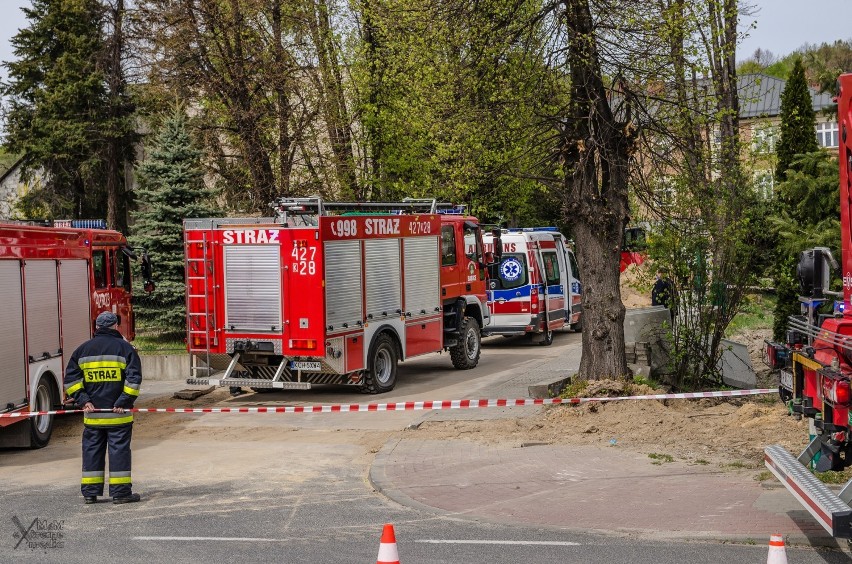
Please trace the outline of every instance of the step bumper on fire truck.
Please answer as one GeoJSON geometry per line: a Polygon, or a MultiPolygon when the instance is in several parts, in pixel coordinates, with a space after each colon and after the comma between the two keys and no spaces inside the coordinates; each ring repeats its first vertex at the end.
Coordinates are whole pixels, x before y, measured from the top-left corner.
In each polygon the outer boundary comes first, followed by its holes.
{"type": "Polygon", "coordinates": [[[839,494],[835,493],[811,473],[802,460],[809,459],[814,455],[806,450],[799,458],[795,458],[779,445],[765,447],[765,465],[776,477],[799,501],[825,529],[828,533],[837,538],[852,538],[852,508],[849,504],[852,500],[852,482],[846,485],[839,494]]]}

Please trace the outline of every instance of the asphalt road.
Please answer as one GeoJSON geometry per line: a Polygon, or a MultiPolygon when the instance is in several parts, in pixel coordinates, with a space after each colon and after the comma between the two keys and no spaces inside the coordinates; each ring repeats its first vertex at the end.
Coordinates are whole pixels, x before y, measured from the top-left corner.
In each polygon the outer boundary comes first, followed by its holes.
{"type": "MultiPolygon", "coordinates": [[[[143,503],[118,506],[108,503],[85,506],[79,494],[79,422],[69,418],[58,422],[55,440],[44,450],[0,450],[0,562],[62,562],[147,561],[191,562],[208,561],[338,563],[375,562],[384,523],[394,523],[402,563],[547,563],[551,562],[666,563],[766,562],[766,542],[739,545],[692,542],[658,542],[603,533],[535,528],[480,522],[462,516],[402,506],[373,491],[367,477],[372,456],[386,441],[430,414],[419,412],[307,415],[283,419],[276,415],[164,416],[171,419],[138,421],[134,443],[134,488],[143,495],[143,503]]],[[[552,347],[530,347],[521,339],[490,339],[477,370],[453,372],[446,355],[428,357],[402,365],[398,387],[390,394],[377,397],[357,394],[348,389],[328,388],[282,394],[248,395],[227,404],[326,403],[474,397],[516,397],[543,374],[557,374],[578,365],[579,335],[560,334],[552,347]]],[[[790,564],[850,562],[847,554],[809,548],[787,548],[790,564]]],[[[177,383],[152,383],[142,394],[150,398],[180,387],[177,383]]],[[[479,410],[457,414],[461,417],[484,417],[479,410]]],[[[504,411],[493,416],[516,416],[504,411]]]]}

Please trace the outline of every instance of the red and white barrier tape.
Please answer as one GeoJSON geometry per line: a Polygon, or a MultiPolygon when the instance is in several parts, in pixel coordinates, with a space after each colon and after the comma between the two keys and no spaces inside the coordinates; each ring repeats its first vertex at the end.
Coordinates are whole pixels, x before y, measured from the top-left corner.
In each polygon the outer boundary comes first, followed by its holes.
{"type": "MultiPolygon", "coordinates": [[[[381,403],[290,406],[221,408],[136,408],[125,410],[130,413],[316,413],[403,411],[484,408],[495,407],[515,407],[637,400],[693,399],[723,397],[746,396],[777,393],[777,389],[753,389],[724,391],[608,397],[584,398],[564,398],[478,399],[381,403]]],[[[55,415],[83,413],[81,409],[51,411],[7,413],[0,414],[0,418],[25,418],[46,415],[55,415]]],[[[112,412],[107,409],[100,409],[96,412],[112,412]]]]}

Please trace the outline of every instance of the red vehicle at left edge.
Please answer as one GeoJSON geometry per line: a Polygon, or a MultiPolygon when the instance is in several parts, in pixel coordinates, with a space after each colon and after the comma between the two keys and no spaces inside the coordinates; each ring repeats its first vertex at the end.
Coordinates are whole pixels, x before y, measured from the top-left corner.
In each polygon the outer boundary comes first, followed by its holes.
{"type": "MultiPolygon", "coordinates": [[[[66,361],[75,349],[93,334],[95,317],[102,312],[111,311],[119,316],[118,330],[130,341],[134,336],[134,320],[131,299],[132,293],[131,258],[136,258],[122,233],[106,229],[103,220],[52,221],[49,225],[34,225],[26,223],[0,223],[0,291],[4,322],[0,326],[0,413],[12,413],[20,411],[48,411],[63,404],[64,396],[62,383],[66,361]]],[[[53,429],[53,415],[44,415],[28,418],[0,418],[0,446],[40,448],[48,444],[53,429]]],[[[146,288],[152,289],[148,259],[143,256],[143,273],[146,279],[146,288]]]]}

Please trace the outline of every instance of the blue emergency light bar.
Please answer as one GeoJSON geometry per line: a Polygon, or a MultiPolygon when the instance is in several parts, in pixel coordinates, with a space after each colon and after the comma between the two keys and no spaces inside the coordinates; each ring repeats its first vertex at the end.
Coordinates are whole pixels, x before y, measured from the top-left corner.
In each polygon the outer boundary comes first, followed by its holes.
{"type": "Polygon", "coordinates": [[[106,221],[103,219],[82,219],[78,220],[71,220],[71,228],[92,229],[107,229],[106,221]]]}
{"type": "Polygon", "coordinates": [[[510,232],[558,232],[558,227],[527,227],[525,228],[508,228],[507,231],[510,232]]]}

